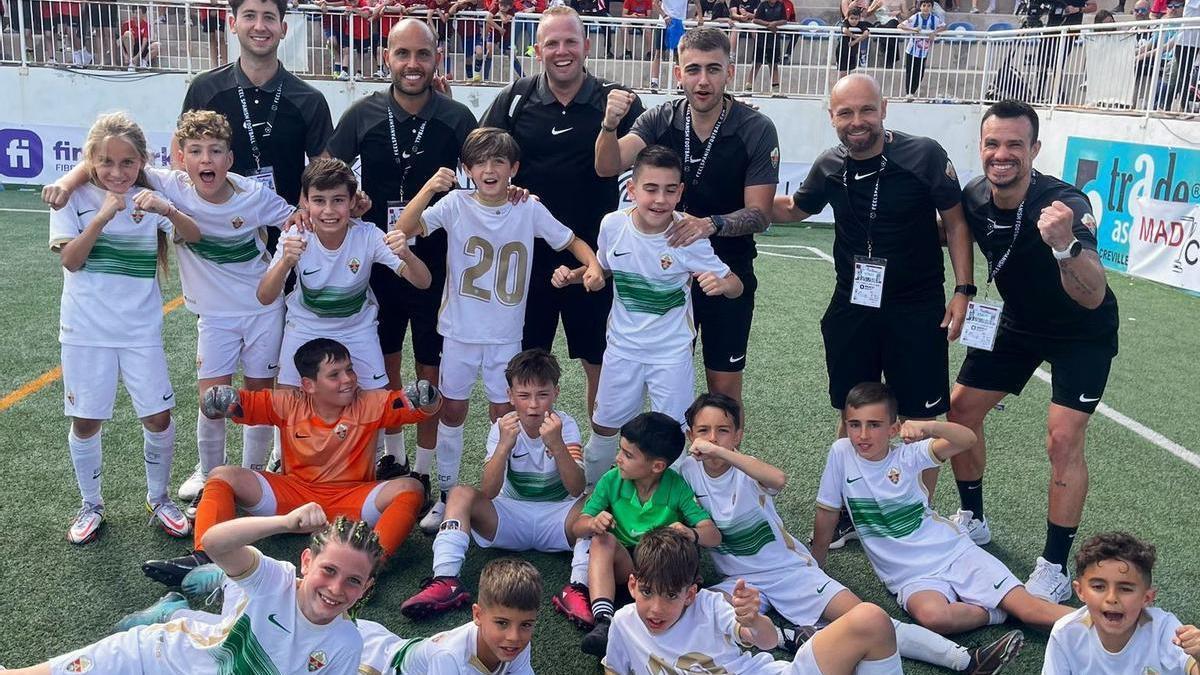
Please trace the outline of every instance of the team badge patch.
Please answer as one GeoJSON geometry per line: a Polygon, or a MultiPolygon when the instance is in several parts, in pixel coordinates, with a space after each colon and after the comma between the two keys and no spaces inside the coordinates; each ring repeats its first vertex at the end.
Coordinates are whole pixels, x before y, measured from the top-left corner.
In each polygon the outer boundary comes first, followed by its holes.
{"type": "Polygon", "coordinates": [[[236,230],[244,225],[245,221],[241,216],[235,216],[231,221],[231,224],[236,230]]]}
{"type": "Polygon", "coordinates": [[[946,164],[945,171],[946,175],[951,179],[957,181],[958,179],[956,171],[952,161],[948,159],[946,164]]]}
{"type": "Polygon", "coordinates": [[[361,264],[358,258],[353,258],[348,262],[348,267],[353,274],[357,274],[360,268],[361,264]]]}
{"type": "Polygon", "coordinates": [[[335,428],[334,432],[338,437],[339,439],[343,440],[347,437],[348,431],[348,426],[344,423],[339,423],[335,428]]]}
{"type": "Polygon", "coordinates": [[[1097,222],[1094,216],[1090,213],[1087,213],[1082,216],[1081,220],[1082,224],[1090,230],[1094,234],[1097,229],[1097,222]]]}
{"type": "Polygon", "coordinates": [[[898,468],[892,467],[887,474],[887,478],[894,484],[898,484],[901,476],[901,473],[898,468]]]}
{"type": "Polygon", "coordinates": [[[135,223],[140,224],[144,217],[145,211],[139,208],[135,208],[130,215],[132,219],[135,223]]]}
{"type": "Polygon", "coordinates": [[[85,656],[81,656],[68,663],[65,667],[65,671],[68,673],[85,673],[90,672],[93,668],[94,664],[92,660],[85,656]]]}
{"type": "Polygon", "coordinates": [[[673,265],[673,261],[672,257],[668,254],[665,253],[660,256],[660,265],[663,270],[667,270],[673,265]]]}
{"type": "Polygon", "coordinates": [[[778,168],[780,160],[780,151],[777,145],[770,154],[770,160],[773,168],[778,168]]]}
{"type": "Polygon", "coordinates": [[[325,667],[327,660],[326,655],[324,651],[319,650],[311,653],[310,654],[307,661],[307,668],[308,672],[315,672],[325,667]]]}
{"type": "Polygon", "coordinates": [[[70,405],[75,406],[75,395],[72,391],[68,391],[66,395],[67,400],[70,405]]]}

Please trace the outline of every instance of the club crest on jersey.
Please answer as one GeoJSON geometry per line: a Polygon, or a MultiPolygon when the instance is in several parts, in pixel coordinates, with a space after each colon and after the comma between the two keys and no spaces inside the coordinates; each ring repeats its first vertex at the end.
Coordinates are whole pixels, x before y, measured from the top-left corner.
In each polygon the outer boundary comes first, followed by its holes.
{"type": "Polygon", "coordinates": [[[89,658],[85,656],[80,656],[67,664],[65,667],[65,672],[70,673],[86,673],[91,671],[94,665],[93,661],[89,658]]]}
{"type": "Polygon", "coordinates": [[[307,662],[307,668],[308,672],[315,672],[325,667],[327,660],[325,652],[320,650],[310,653],[307,662]]]}
{"type": "Polygon", "coordinates": [[[773,168],[778,168],[780,161],[780,151],[777,145],[770,153],[770,160],[773,168]]]}
{"type": "Polygon", "coordinates": [[[145,215],[145,211],[139,208],[136,208],[132,211],[131,216],[132,220],[137,224],[141,223],[145,215]]]}
{"type": "Polygon", "coordinates": [[[957,181],[958,179],[957,175],[956,170],[951,160],[948,159],[946,164],[945,171],[946,175],[951,179],[957,181]]]}
{"type": "Polygon", "coordinates": [[[898,468],[893,467],[889,470],[887,474],[887,478],[894,484],[898,484],[901,476],[901,473],[898,468]]]}
{"type": "Polygon", "coordinates": [[[238,229],[244,225],[245,219],[240,216],[236,216],[231,219],[231,225],[236,229],[238,229]]]}
{"type": "Polygon", "coordinates": [[[669,269],[673,265],[673,261],[672,257],[668,254],[665,253],[660,256],[660,266],[664,271],[669,269]]]}
{"type": "Polygon", "coordinates": [[[335,427],[334,432],[338,437],[339,439],[343,440],[347,437],[348,431],[348,426],[346,423],[342,422],[335,427]]]}
{"type": "Polygon", "coordinates": [[[358,258],[353,258],[349,261],[348,266],[349,270],[354,274],[357,274],[361,266],[361,264],[358,258]]]}
{"type": "Polygon", "coordinates": [[[66,397],[70,405],[75,406],[75,395],[73,391],[67,391],[66,397]]]}
{"type": "Polygon", "coordinates": [[[1090,230],[1094,234],[1097,229],[1097,222],[1094,216],[1090,213],[1085,213],[1081,219],[1082,224],[1090,230]]]}

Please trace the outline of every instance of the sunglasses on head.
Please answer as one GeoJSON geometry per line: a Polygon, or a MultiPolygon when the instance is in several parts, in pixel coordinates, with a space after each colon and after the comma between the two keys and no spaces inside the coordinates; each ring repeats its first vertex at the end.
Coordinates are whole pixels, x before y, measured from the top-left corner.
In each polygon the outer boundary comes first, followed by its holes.
{"type": "Polygon", "coordinates": [[[1136,9],[1134,10],[1134,14],[1139,15],[1147,15],[1149,14],[1149,10],[1144,8],[1140,9],[1136,9]]]}

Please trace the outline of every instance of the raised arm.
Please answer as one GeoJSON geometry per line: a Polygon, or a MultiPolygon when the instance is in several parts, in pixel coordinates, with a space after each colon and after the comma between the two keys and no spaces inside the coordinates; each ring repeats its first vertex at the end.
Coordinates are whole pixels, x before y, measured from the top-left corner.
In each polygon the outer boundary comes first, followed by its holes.
{"type": "Polygon", "coordinates": [[[743,579],[738,579],[731,595],[731,603],[733,607],[738,628],[738,640],[744,644],[752,645],[762,650],[771,650],[778,646],[778,633],[772,621],[760,613],[760,594],[758,590],[748,586],[743,579]]]}
{"type": "Polygon", "coordinates": [[[630,109],[636,97],[633,93],[615,88],[609,92],[604,116],[595,146],[595,170],[598,176],[606,177],[619,175],[621,171],[632,165],[637,153],[646,147],[646,143],[637,135],[630,133],[618,138],[619,128],[621,122],[630,109]]]}
{"type": "Polygon", "coordinates": [[[306,247],[306,238],[292,230],[281,237],[282,251],[283,258],[276,264],[272,264],[261,280],[256,293],[259,302],[264,305],[268,305],[274,302],[283,291],[288,274],[297,264],[306,247]]]}
{"type": "Polygon", "coordinates": [[[310,502],[284,515],[265,517],[243,517],[217,524],[205,533],[201,543],[206,554],[230,577],[241,577],[251,570],[255,562],[256,555],[250,544],[270,536],[287,533],[301,534],[314,532],[328,524],[323,508],[315,503],[310,502]]]}
{"type": "MultiPolygon", "coordinates": [[[[105,198],[96,214],[82,232],[57,248],[63,267],[70,271],[75,272],[82,268],[104,227],[108,224],[118,211],[127,208],[125,196],[109,192],[105,198]]],[[[51,215],[51,219],[61,216],[51,215]]]]}
{"type": "MultiPolygon", "coordinates": [[[[1062,288],[1076,303],[1088,309],[1094,309],[1100,306],[1105,298],[1106,288],[1105,272],[1097,254],[1094,250],[1084,249],[1076,256],[1058,260],[1062,288]]],[[[1068,205],[1060,201],[1056,201],[1042,210],[1037,225],[1043,241],[1054,251],[1067,251],[1076,237],[1072,231],[1077,215],[1068,205]]]]}
{"type": "Polygon", "coordinates": [[[779,492],[786,486],[787,476],[782,470],[766,462],[749,455],[726,448],[720,446],[703,439],[697,438],[692,443],[689,452],[698,462],[710,457],[727,463],[746,474],[765,488],[773,492],[779,492]]]}
{"type": "MultiPolygon", "coordinates": [[[[576,457],[572,455],[571,449],[564,440],[562,435],[563,423],[561,417],[553,411],[548,411],[539,429],[539,434],[548,453],[554,458],[557,470],[564,487],[572,497],[578,497],[585,490],[586,482],[583,470],[576,457]]],[[[580,452],[577,445],[576,452],[580,452]]]]}
{"type": "Polygon", "coordinates": [[[43,187],[41,197],[44,203],[56,210],[63,208],[66,204],[71,194],[89,181],[89,169],[86,160],[79,163],[55,182],[43,187]]]}
{"type": "Polygon", "coordinates": [[[480,491],[487,499],[495,499],[499,494],[502,488],[511,452],[515,446],[517,438],[517,434],[521,432],[519,414],[514,411],[506,414],[497,420],[498,439],[496,447],[491,456],[484,465],[480,483],[480,491]]]}
{"type": "Polygon", "coordinates": [[[974,432],[962,425],[950,422],[942,422],[935,420],[906,420],[901,427],[900,436],[907,444],[930,438],[934,439],[930,451],[941,461],[945,461],[973,446],[977,438],[974,432]]]}
{"type": "Polygon", "coordinates": [[[457,183],[457,177],[452,169],[442,167],[434,174],[408,204],[402,213],[396,227],[408,237],[413,237],[422,233],[421,215],[436,195],[451,190],[457,183]]]}

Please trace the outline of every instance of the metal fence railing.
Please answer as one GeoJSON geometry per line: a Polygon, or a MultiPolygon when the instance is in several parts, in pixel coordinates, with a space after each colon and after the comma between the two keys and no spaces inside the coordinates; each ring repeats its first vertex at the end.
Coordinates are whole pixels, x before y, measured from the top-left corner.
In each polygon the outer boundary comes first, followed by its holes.
{"type": "MultiPolygon", "coordinates": [[[[1012,96],[1042,106],[1145,113],[1199,112],[1200,18],[1047,28],[976,31],[960,27],[933,35],[877,28],[863,41],[853,45],[840,28],[809,20],[771,30],[751,24],[719,23],[734,45],[735,78],[729,87],[734,93],[798,98],[825,98],[836,79],[847,72],[867,72],[878,79],[887,95],[925,101],[979,103],[1012,96]]],[[[70,68],[199,72],[226,61],[237,46],[225,29],[228,7],[217,0],[169,0],[137,3],[100,0],[27,0],[10,3],[9,30],[0,34],[0,64],[43,65],[70,68]]],[[[428,21],[444,44],[440,69],[454,80],[500,85],[541,68],[532,51],[538,14],[498,16],[472,10],[449,15],[437,6],[382,6],[367,0],[327,0],[316,5],[300,5],[287,14],[288,34],[281,47],[281,57],[291,70],[303,76],[363,80],[389,77],[381,54],[388,29],[404,15],[428,21]]],[[[659,20],[584,16],[590,39],[589,70],[639,90],[676,91],[672,70],[675,55],[660,49],[663,25],[659,20]]]]}

